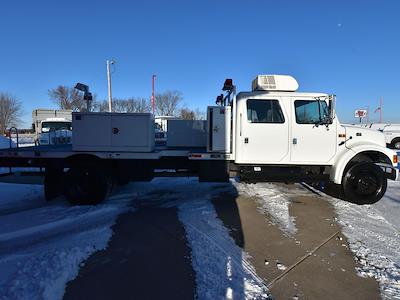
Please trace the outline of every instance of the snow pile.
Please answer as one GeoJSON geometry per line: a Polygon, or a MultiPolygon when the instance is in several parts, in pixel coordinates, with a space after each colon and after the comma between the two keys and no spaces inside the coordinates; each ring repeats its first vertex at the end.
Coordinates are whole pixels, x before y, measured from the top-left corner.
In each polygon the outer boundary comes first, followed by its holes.
{"type": "MultiPolygon", "coordinates": [[[[12,184],[0,183],[0,216],[7,214],[13,211],[23,210],[43,204],[44,199],[43,186],[37,185],[25,185],[21,184],[17,185],[12,184]]],[[[0,172],[1,174],[1,167],[0,172]]]]}
{"type": "MultiPolygon", "coordinates": [[[[31,137],[20,136],[18,139],[18,146],[21,147],[35,146],[35,144],[33,136],[31,137]]],[[[14,134],[14,136],[12,138],[13,143],[16,145],[17,143],[17,139],[14,134]]]]}
{"type": "Polygon", "coordinates": [[[290,188],[284,185],[280,185],[271,183],[265,183],[249,184],[233,182],[239,193],[243,193],[251,197],[255,197],[257,202],[261,205],[260,210],[263,213],[269,214],[271,217],[273,222],[284,232],[290,235],[294,235],[297,231],[295,224],[295,218],[289,215],[289,211],[290,199],[296,196],[306,195],[309,193],[299,185],[291,185],[290,188]]]}
{"type": "Polygon", "coordinates": [[[27,251],[20,251],[5,258],[0,260],[0,265],[2,269],[0,280],[3,289],[0,293],[0,299],[62,299],[65,287],[67,282],[75,278],[78,274],[80,265],[94,252],[106,248],[107,242],[113,234],[108,226],[89,231],[85,231],[72,235],[67,235],[63,238],[54,242],[46,243],[45,247],[41,245],[27,251]],[[8,281],[2,279],[8,276],[8,281]]]}
{"type": "Polygon", "coordinates": [[[336,209],[338,216],[338,221],[349,241],[351,250],[353,251],[361,267],[358,269],[359,275],[373,277],[379,282],[383,297],[389,299],[400,299],[400,195],[400,182],[389,181],[387,193],[377,204],[360,206],[329,197],[329,201],[333,204],[336,209]]]}
{"type": "MultiPolygon", "coordinates": [[[[0,135],[0,149],[9,149],[10,147],[10,139],[6,137],[0,135]]],[[[15,147],[16,146],[14,142],[12,140],[11,143],[12,147],[15,147]]]]}
{"type": "Polygon", "coordinates": [[[128,210],[133,198],[122,190],[101,205],[93,206],[70,206],[62,199],[46,202],[43,195],[43,187],[36,185],[7,184],[1,183],[0,191],[0,299],[62,299],[66,283],[76,277],[79,271],[79,266],[94,252],[105,248],[112,235],[111,227],[119,214],[128,210]]]}
{"type": "Polygon", "coordinates": [[[209,201],[199,199],[183,204],[179,207],[180,211],[179,216],[186,229],[189,244],[192,250],[192,264],[196,273],[197,289],[197,295],[199,299],[268,299],[267,290],[262,280],[257,275],[253,267],[249,262],[248,256],[234,243],[227,230],[222,223],[217,217],[214,207],[209,201]]]}

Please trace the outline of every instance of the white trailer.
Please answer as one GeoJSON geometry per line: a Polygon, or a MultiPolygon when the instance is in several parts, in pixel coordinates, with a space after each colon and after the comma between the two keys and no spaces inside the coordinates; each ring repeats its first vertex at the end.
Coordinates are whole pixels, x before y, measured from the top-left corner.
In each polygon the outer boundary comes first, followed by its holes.
{"type": "MultiPolygon", "coordinates": [[[[42,146],[20,149],[0,150],[0,166],[33,166],[46,167],[45,192],[47,200],[63,193],[72,204],[96,204],[106,197],[112,182],[119,183],[139,180],[150,180],[155,176],[168,176],[189,175],[198,176],[200,181],[228,181],[230,176],[237,176],[240,180],[248,182],[267,181],[328,181],[340,186],[342,198],[360,204],[371,204],[381,199],[386,191],[388,179],[396,180],[398,176],[398,157],[396,152],[387,148],[383,133],[372,129],[341,125],[335,113],[335,96],[322,93],[297,93],[298,83],[293,77],[284,75],[259,75],[253,82],[252,91],[236,93],[232,80],[226,80],[223,89],[225,93],[217,97],[217,106],[208,107],[206,141],[203,148],[156,146],[135,151],[126,149],[124,139],[117,138],[123,128],[130,128],[129,121],[120,125],[116,114],[116,123],[110,122],[103,126],[98,126],[101,118],[107,119],[107,114],[91,113],[97,121],[87,125],[111,137],[106,149],[94,143],[99,140],[91,136],[90,129],[83,137],[90,148],[74,150],[75,145],[42,146]],[[167,173],[157,171],[168,168],[167,173]]],[[[154,124],[143,122],[139,130],[133,116],[131,140],[139,139],[146,141],[147,134],[154,124]]],[[[73,113],[73,125],[81,121],[83,114],[73,113]]]]}

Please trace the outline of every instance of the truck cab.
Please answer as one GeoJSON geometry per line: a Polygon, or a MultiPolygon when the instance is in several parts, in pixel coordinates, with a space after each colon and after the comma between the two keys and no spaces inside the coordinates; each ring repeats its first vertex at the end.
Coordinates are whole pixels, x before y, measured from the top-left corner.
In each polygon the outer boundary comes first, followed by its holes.
{"type": "MultiPolygon", "coordinates": [[[[234,166],[242,180],[253,181],[273,181],[277,180],[290,181],[326,180],[342,186],[347,197],[360,204],[373,203],[379,200],[386,190],[387,179],[396,179],[398,175],[397,166],[397,153],[387,148],[384,135],[380,132],[374,130],[352,126],[345,126],[341,124],[335,112],[335,96],[323,93],[310,93],[298,92],[298,83],[293,77],[285,75],[259,75],[253,80],[252,91],[236,93],[234,85],[224,84],[224,89],[228,95],[217,98],[217,102],[222,106],[230,106],[232,110],[232,122],[227,132],[231,132],[232,148],[230,153],[234,166]]],[[[209,131],[213,135],[216,129],[211,124],[209,131]]]]}

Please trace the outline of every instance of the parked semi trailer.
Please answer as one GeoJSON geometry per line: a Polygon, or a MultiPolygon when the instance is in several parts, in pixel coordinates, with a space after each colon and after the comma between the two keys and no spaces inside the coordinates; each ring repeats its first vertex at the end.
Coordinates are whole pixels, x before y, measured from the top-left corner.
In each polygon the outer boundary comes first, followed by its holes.
{"type": "Polygon", "coordinates": [[[62,194],[73,204],[93,204],[101,202],[108,194],[113,183],[121,184],[131,181],[149,181],[155,176],[198,176],[199,181],[225,182],[233,175],[246,182],[273,181],[293,182],[326,180],[341,186],[343,197],[359,204],[369,204],[378,201],[385,193],[388,179],[395,180],[398,176],[397,153],[387,148],[383,133],[371,129],[341,125],[335,113],[335,96],[322,93],[309,93],[297,92],[298,84],[293,77],[285,75],[259,75],[253,82],[251,91],[237,93],[231,79],[227,79],[223,87],[223,93],[217,97],[217,105],[207,107],[207,125],[182,123],[169,127],[169,135],[173,136],[172,130],[180,130],[171,146],[157,146],[154,142],[154,117],[150,114],[84,113],[73,113],[74,136],[72,145],[50,145],[0,151],[0,166],[23,167],[45,167],[45,193],[47,200],[62,194]],[[197,135],[203,142],[192,139],[197,135]]]}

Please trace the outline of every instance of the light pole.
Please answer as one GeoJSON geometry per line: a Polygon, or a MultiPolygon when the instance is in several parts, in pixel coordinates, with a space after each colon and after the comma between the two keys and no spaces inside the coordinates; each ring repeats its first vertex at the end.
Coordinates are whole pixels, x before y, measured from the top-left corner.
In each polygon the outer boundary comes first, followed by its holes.
{"type": "Polygon", "coordinates": [[[107,72],[108,90],[108,96],[109,108],[109,112],[112,112],[112,93],[111,80],[110,65],[115,63],[115,61],[113,60],[107,60],[106,63],[107,68],[107,72]]]}

